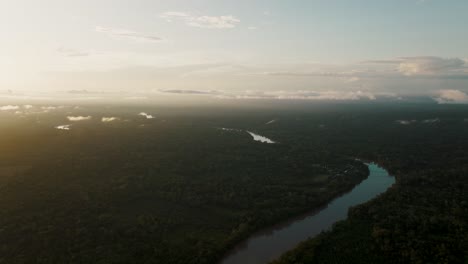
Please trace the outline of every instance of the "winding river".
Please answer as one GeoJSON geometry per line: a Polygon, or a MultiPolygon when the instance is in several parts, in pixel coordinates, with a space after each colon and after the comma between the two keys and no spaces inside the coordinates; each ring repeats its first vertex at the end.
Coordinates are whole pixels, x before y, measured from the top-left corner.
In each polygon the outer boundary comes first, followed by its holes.
{"type": "Polygon", "coordinates": [[[333,200],[326,206],[309,214],[280,225],[272,227],[257,233],[231,251],[221,262],[223,264],[255,264],[268,263],[279,257],[284,253],[292,249],[299,243],[311,237],[313,237],[325,230],[330,229],[335,222],[346,219],[348,210],[350,207],[367,202],[385,191],[395,183],[395,178],[389,175],[386,170],[373,163],[367,164],[370,171],[369,177],[356,186],[349,192],[333,200]]]}

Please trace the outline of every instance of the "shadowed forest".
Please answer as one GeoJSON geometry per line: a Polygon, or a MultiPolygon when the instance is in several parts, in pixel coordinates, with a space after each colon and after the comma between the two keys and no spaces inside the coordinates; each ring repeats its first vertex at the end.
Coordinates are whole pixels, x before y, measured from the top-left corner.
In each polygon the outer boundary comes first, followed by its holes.
{"type": "Polygon", "coordinates": [[[468,153],[468,106],[406,104],[402,105],[352,104],[299,106],[285,108],[253,107],[248,110],[232,109],[226,107],[177,110],[153,107],[81,106],[64,106],[42,111],[47,106],[35,106],[20,113],[0,111],[0,263],[217,263],[228,250],[255,231],[319,207],[352,188],[368,176],[368,168],[356,158],[377,162],[397,177],[397,183],[389,191],[368,203],[352,208],[348,220],[339,223],[330,231],[300,245],[297,249],[284,255],[277,263],[466,263],[468,244],[467,219],[468,211],[468,153]],[[274,140],[275,144],[262,143],[254,140],[247,130],[274,140]],[[90,117],[71,122],[69,116],[90,117]],[[69,130],[56,128],[62,125],[70,125],[69,130]],[[116,117],[110,121],[102,117],[116,117]]]}

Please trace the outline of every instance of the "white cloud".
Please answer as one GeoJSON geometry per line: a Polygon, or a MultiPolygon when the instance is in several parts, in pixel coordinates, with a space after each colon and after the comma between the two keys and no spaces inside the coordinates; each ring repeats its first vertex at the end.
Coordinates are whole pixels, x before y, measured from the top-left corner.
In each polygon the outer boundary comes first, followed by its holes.
{"type": "Polygon", "coordinates": [[[33,105],[23,105],[23,108],[28,109],[34,108],[33,107],[33,105]]]}
{"type": "Polygon", "coordinates": [[[459,90],[453,90],[447,89],[449,90],[440,90],[438,93],[438,97],[434,98],[439,104],[458,103],[468,103],[468,95],[465,93],[459,90]]]}
{"type": "Polygon", "coordinates": [[[107,122],[112,122],[117,120],[120,118],[114,117],[102,117],[101,121],[106,123],[107,122]]]}
{"type": "Polygon", "coordinates": [[[15,110],[19,109],[20,107],[16,105],[7,105],[3,106],[0,106],[0,111],[4,111],[15,110]]]}
{"type": "Polygon", "coordinates": [[[67,116],[67,119],[70,121],[76,122],[79,121],[89,120],[93,117],[89,116],[67,116]]]}
{"type": "Polygon", "coordinates": [[[70,130],[70,126],[72,125],[61,125],[54,127],[59,130],[70,130]]]}
{"type": "Polygon", "coordinates": [[[142,112],[137,115],[142,116],[148,119],[152,119],[155,117],[152,115],[148,114],[144,112],[142,112]]]}
{"type": "Polygon", "coordinates": [[[134,40],[138,41],[151,42],[159,42],[163,40],[161,37],[155,36],[154,35],[137,32],[124,29],[117,29],[98,26],[95,28],[96,32],[104,33],[110,36],[114,37],[125,38],[134,40]]]}
{"type": "Polygon", "coordinates": [[[245,131],[253,137],[254,141],[258,141],[262,143],[275,144],[276,142],[270,139],[260,135],[254,133],[250,131],[245,131]]]}
{"type": "Polygon", "coordinates": [[[169,22],[178,21],[183,21],[187,25],[193,27],[205,28],[214,29],[226,29],[235,28],[237,24],[241,22],[239,19],[234,16],[230,15],[216,16],[205,16],[207,15],[199,16],[193,15],[189,13],[183,12],[178,12],[170,11],[162,14],[159,16],[169,22]]]}
{"type": "Polygon", "coordinates": [[[418,121],[414,120],[398,120],[396,121],[398,124],[405,125],[409,125],[414,123],[418,121]]]}
{"type": "Polygon", "coordinates": [[[422,123],[429,124],[433,123],[437,123],[441,121],[440,120],[439,118],[432,118],[434,119],[430,119],[422,120],[422,123]]]}

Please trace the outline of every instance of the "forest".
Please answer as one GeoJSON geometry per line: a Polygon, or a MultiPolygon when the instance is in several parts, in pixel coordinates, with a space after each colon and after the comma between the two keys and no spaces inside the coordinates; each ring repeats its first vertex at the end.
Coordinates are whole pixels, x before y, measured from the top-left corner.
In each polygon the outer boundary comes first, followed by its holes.
{"type": "Polygon", "coordinates": [[[338,223],[332,230],[304,243],[282,257],[280,263],[465,263],[468,245],[467,224],[468,206],[467,202],[468,138],[468,108],[464,106],[424,104],[337,104],[253,107],[245,109],[217,108],[169,109],[152,106],[119,106],[109,105],[65,106],[46,112],[0,113],[0,263],[217,263],[228,250],[257,230],[319,207],[353,187],[368,176],[368,168],[355,158],[378,162],[397,178],[397,184],[375,200],[350,210],[348,220],[338,223]],[[276,144],[257,143],[245,130],[249,130],[272,139],[276,144]],[[71,115],[93,117],[88,120],[71,122],[66,118],[71,115]],[[102,122],[101,117],[116,116],[115,122],[102,122]],[[59,130],[57,126],[71,123],[70,130],[59,130]],[[153,114],[153,119],[138,114],[143,112],[153,114]]]}
{"type": "MultiPolygon", "coordinates": [[[[295,249],[283,255],[276,263],[428,263],[468,263],[468,152],[468,127],[466,107],[458,106],[440,106],[436,109],[406,109],[405,120],[413,120],[408,124],[400,125],[401,129],[391,129],[381,126],[375,126],[371,133],[354,128],[352,133],[361,133],[367,137],[359,139],[354,135],[355,147],[343,151],[353,155],[357,154],[365,159],[375,161],[385,167],[396,177],[397,183],[390,190],[368,203],[354,207],[348,212],[348,219],[335,224],[333,229],[302,243],[295,249]]],[[[344,141],[348,140],[341,134],[344,141]]]]}
{"type": "Polygon", "coordinates": [[[220,126],[257,131],[266,124],[263,116],[251,118],[244,114],[213,116],[202,110],[197,114],[175,114],[156,109],[111,109],[101,106],[76,108],[72,106],[57,108],[47,112],[22,114],[3,113],[1,128],[1,151],[0,205],[0,263],[215,263],[231,247],[254,231],[292,216],[320,206],[339,194],[349,190],[368,175],[367,167],[354,159],[312,151],[293,144],[264,144],[254,141],[247,132],[221,130],[220,126]],[[112,122],[101,122],[103,116],[115,116],[119,119],[112,122]],[[137,114],[144,110],[156,117],[151,119],[137,114]],[[70,130],[56,129],[58,125],[70,124],[70,130]],[[82,121],[69,122],[67,116],[75,116],[82,121]]]}

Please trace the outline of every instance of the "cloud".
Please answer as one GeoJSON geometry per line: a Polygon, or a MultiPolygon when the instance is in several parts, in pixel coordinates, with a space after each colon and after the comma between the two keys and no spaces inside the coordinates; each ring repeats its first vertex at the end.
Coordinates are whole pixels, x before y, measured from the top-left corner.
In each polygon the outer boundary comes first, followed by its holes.
{"type": "Polygon", "coordinates": [[[438,118],[433,118],[435,119],[430,119],[422,120],[422,123],[429,124],[436,123],[440,122],[440,119],[438,118]]]}
{"type": "Polygon", "coordinates": [[[95,28],[96,32],[104,33],[110,36],[115,37],[130,39],[137,41],[150,42],[159,42],[163,40],[163,38],[156,36],[148,34],[132,31],[124,29],[116,29],[98,26],[95,28]]]}
{"type": "Polygon", "coordinates": [[[360,81],[361,79],[358,77],[351,77],[345,81],[348,83],[351,83],[360,81]]]}
{"type": "Polygon", "coordinates": [[[212,90],[212,91],[194,90],[177,89],[173,89],[171,90],[160,90],[160,92],[166,93],[183,94],[199,94],[203,95],[212,94],[219,94],[219,92],[217,91],[212,90]]]}
{"type": "Polygon", "coordinates": [[[120,118],[114,117],[102,117],[101,121],[105,123],[112,122],[117,120],[120,118]]]}
{"type": "Polygon", "coordinates": [[[387,60],[374,60],[362,62],[366,64],[395,65],[394,71],[408,77],[424,77],[462,79],[468,78],[468,66],[466,61],[460,58],[445,58],[433,56],[418,56],[416,57],[403,57],[387,60]]]}
{"type": "Polygon", "coordinates": [[[70,126],[72,125],[61,125],[54,127],[59,130],[70,130],[70,126]]]}
{"type": "Polygon", "coordinates": [[[210,96],[219,99],[256,99],[279,100],[362,100],[360,99],[369,100],[373,100],[377,99],[377,96],[382,97],[395,97],[395,95],[390,93],[372,93],[368,91],[354,90],[356,91],[344,90],[331,90],[325,91],[303,90],[254,91],[249,90],[238,92],[231,92],[219,90],[160,90],[159,92],[183,95],[201,95],[210,96]]]}
{"type": "Polygon", "coordinates": [[[453,90],[447,89],[449,90],[440,90],[438,93],[438,97],[433,99],[435,100],[440,104],[451,104],[449,103],[456,104],[464,104],[468,103],[468,95],[465,93],[459,90],[453,90]]]}
{"type": "Polygon", "coordinates": [[[15,105],[7,105],[3,106],[0,106],[0,111],[5,111],[16,110],[20,108],[19,106],[15,105]]]}
{"type": "Polygon", "coordinates": [[[89,56],[90,54],[89,52],[81,51],[78,50],[61,47],[57,49],[57,53],[58,52],[62,54],[67,57],[82,57],[89,56]]]}
{"type": "Polygon", "coordinates": [[[249,30],[255,30],[259,29],[255,26],[250,26],[246,28],[249,30]]]}
{"type": "MultiPolygon", "coordinates": [[[[387,73],[380,71],[380,72],[372,70],[364,69],[360,69],[356,68],[351,70],[342,70],[337,67],[336,69],[330,69],[327,71],[318,70],[312,71],[300,70],[302,71],[269,71],[261,73],[264,75],[284,77],[320,77],[343,78],[347,82],[355,82],[360,80],[363,78],[372,78],[383,77],[387,75],[387,73]]],[[[352,68],[356,66],[350,65],[349,68],[352,68]]]]}
{"type": "Polygon", "coordinates": [[[80,90],[71,90],[67,91],[67,93],[74,94],[89,94],[90,92],[88,90],[84,89],[80,90]]]}
{"type": "Polygon", "coordinates": [[[409,125],[414,123],[418,121],[416,120],[396,120],[397,123],[403,125],[409,125]]]}
{"type": "Polygon", "coordinates": [[[417,75],[432,75],[462,70],[466,69],[464,60],[457,58],[451,58],[429,57],[403,57],[398,67],[399,72],[403,73],[403,74],[408,76],[417,75]]]}
{"type": "Polygon", "coordinates": [[[215,16],[198,16],[190,14],[191,13],[170,11],[162,14],[159,16],[169,22],[178,21],[183,21],[187,25],[193,27],[213,29],[226,29],[235,28],[237,24],[241,22],[239,19],[231,15],[215,16]]]}
{"type": "Polygon", "coordinates": [[[30,109],[34,107],[33,105],[23,105],[23,108],[28,109],[30,109]]]}
{"type": "Polygon", "coordinates": [[[224,94],[216,96],[216,98],[225,99],[259,99],[282,100],[359,100],[363,99],[370,100],[376,100],[376,95],[372,93],[368,92],[360,91],[332,91],[334,90],[326,91],[310,91],[300,90],[298,91],[278,91],[256,92],[246,92],[238,94],[224,94]]]}
{"type": "Polygon", "coordinates": [[[192,17],[192,16],[185,12],[173,11],[167,11],[169,12],[164,12],[164,13],[160,15],[160,17],[166,19],[166,21],[171,22],[174,20],[179,19],[186,19],[192,17]]]}
{"type": "MultiPolygon", "coordinates": [[[[40,109],[42,110],[42,113],[47,113],[51,111],[51,110],[55,110],[59,108],[63,108],[63,106],[41,106],[40,109]]],[[[41,111],[37,112],[40,113],[41,111]]]]}
{"type": "Polygon", "coordinates": [[[142,116],[146,118],[147,119],[152,119],[155,117],[152,115],[148,114],[144,112],[142,112],[137,115],[142,116]]]}
{"type": "Polygon", "coordinates": [[[55,106],[42,106],[41,109],[44,110],[54,110],[58,108],[55,106]]]}
{"type": "Polygon", "coordinates": [[[73,121],[74,122],[88,120],[89,120],[93,118],[90,116],[67,116],[67,118],[69,121],[73,121]]]}

